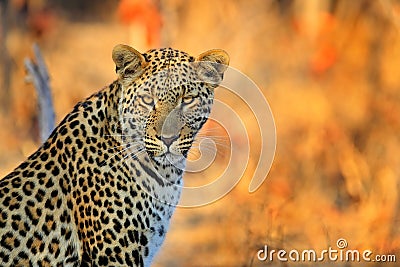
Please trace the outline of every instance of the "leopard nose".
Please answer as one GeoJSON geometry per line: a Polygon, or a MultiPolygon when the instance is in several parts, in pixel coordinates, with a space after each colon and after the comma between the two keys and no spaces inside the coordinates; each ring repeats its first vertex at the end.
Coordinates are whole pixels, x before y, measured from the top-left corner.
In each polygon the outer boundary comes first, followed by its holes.
{"type": "Polygon", "coordinates": [[[173,142],[179,138],[179,135],[175,135],[173,136],[162,136],[161,139],[166,146],[169,147],[170,147],[173,142]]]}

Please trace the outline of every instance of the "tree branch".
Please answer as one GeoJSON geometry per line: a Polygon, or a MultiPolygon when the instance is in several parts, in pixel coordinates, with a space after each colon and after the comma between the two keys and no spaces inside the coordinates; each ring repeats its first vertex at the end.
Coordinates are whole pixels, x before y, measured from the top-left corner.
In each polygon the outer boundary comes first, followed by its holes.
{"type": "Polygon", "coordinates": [[[40,136],[42,143],[49,137],[55,126],[55,117],[53,104],[52,102],[51,89],[49,85],[49,77],[47,69],[39,48],[37,44],[34,44],[33,47],[35,57],[34,61],[28,58],[24,60],[25,67],[28,73],[29,80],[33,82],[35,88],[38,95],[38,116],[40,136]]]}

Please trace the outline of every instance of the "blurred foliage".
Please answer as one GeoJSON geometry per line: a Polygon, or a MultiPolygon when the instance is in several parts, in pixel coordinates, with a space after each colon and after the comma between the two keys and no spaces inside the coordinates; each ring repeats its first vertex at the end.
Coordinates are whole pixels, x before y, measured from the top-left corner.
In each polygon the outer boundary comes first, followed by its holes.
{"type": "MultiPolygon", "coordinates": [[[[158,9],[162,28],[149,31],[147,18],[128,26],[121,22],[117,12],[120,2],[110,0],[103,6],[103,1],[50,1],[33,1],[35,8],[18,9],[20,1],[13,0],[8,14],[21,14],[9,18],[7,33],[2,32],[2,43],[12,61],[6,65],[12,69],[10,89],[2,99],[10,99],[9,108],[0,114],[0,174],[4,175],[38,147],[35,97],[33,87],[24,83],[23,58],[29,55],[32,42],[39,42],[49,66],[58,122],[80,100],[115,79],[110,53],[114,44],[127,42],[142,49],[148,46],[171,46],[195,54],[211,48],[224,48],[231,56],[231,65],[245,73],[259,85],[270,103],[276,122],[278,138],[276,159],[267,180],[255,194],[249,194],[246,190],[256,163],[251,162],[245,176],[234,190],[218,202],[196,209],[178,209],[174,216],[166,242],[155,262],[155,266],[292,266],[275,262],[260,263],[254,256],[265,244],[275,249],[326,249],[330,246],[336,248],[336,239],[346,238],[350,249],[371,249],[374,253],[393,254],[400,260],[399,205],[400,137],[400,0],[366,1],[322,0],[318,1],[264,0],[205,1],[163,0],[153,2],[158,9]],[[45,22],[32,23],[35,15],[45,22]],[[148,35],[158,41],[148,43],[148,35]]],[[[255,148],[258,144],[258,138],[250,132],[250,140],[255,148]]],[[[355,266],[356,263],[342,263],[337,266],[355,266]]],[[[233,142],[241,142],[239,136],[233,142]]]]}

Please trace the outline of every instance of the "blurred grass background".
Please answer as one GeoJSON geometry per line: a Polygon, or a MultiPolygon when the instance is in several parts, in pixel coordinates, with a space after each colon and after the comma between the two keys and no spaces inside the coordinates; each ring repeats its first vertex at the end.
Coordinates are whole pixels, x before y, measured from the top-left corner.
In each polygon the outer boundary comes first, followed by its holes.
{"type": "MultiPolygon", "coordinates": [[[[35,92],[33,86],[25,81],[24,58],[32,55],[31,45],[36,41],[40,46],[50,71],[57,121],[61,120],[71,109],[75,103],[116,79],[110,50],[118,43],[127,43],[140,50],[162,46],[170,46],[195,55],[212,48],[222,48],[229,52],[232,66],[240,70],[255,81],[269,101],[275,119],[278,139],[276,158],[267,180],[256,193],[249,194],[247,190],[255,160],[250,164],[245,177],[231,193],[216,203],[195,209],[178,209],[172,220],[166,241],[155,261],[154,266],[302,266],[298,264],[271,262],[258,262],[255,253],[266,245],[275,249],[317,249],[336,248],[336,239],[346,238],[350,249],[370,249],[376,254],[395,254],[400,262],[399,202],[400,154],[400,0],[367,1],[321,0],[219,0],[161,0],[157,1],[113,0],[96,1],[26,0],[0,0],[1,7],[0,48],[0,176],[4,176],[39,146],[35,92]]],[[[339,262],[334,266],[353,266],[357,264],[339,262]]],[[[253,146],[257,146],[257,139],[250,136],[253,146]]],[[[332,262],[318,264],[332,266],[332,262]]]]}

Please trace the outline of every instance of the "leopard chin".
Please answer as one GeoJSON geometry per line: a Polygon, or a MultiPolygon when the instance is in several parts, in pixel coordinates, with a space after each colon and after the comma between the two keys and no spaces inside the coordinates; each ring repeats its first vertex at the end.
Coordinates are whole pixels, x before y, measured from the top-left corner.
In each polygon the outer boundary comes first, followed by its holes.
{"type": "Polygon", "coordinates": [[[181,155],[175,154],[171,152],[167,152],[163,154],[163,155],[155,157],[159,161],[161,161],[165,163],[166,164],[171,165],[181,170],[185,170],[186,164],[186,157],[183,155],[181,155]]]}

